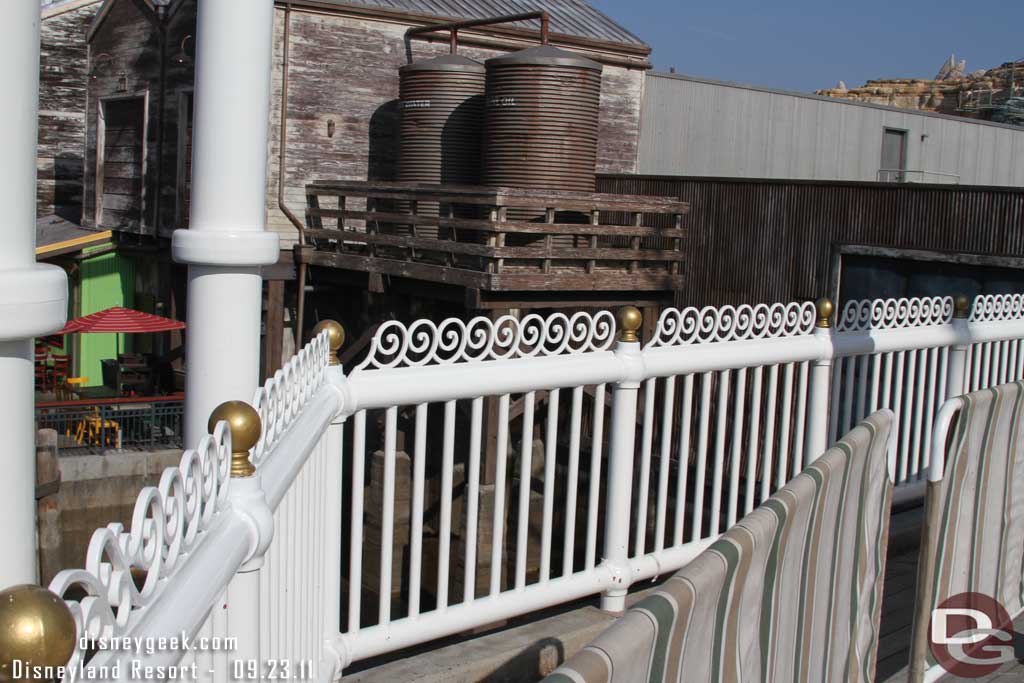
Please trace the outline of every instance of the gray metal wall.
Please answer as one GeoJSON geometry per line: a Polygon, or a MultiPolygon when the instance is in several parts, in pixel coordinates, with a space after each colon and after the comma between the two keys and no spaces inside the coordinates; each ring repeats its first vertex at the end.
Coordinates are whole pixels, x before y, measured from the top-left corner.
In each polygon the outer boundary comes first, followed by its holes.
{"type": "Polygon", "coordinates": [[[972,185],[1024,186],[1024,128],[911,111],[666,74],[647,75],[637,167],[639,174],[759,178],[873,181],[879,178],[883,129],[888,128],[907,130],[907,170],[926,172],[907,174],[910,181],[934,183],[953,182],[972,185]]]}

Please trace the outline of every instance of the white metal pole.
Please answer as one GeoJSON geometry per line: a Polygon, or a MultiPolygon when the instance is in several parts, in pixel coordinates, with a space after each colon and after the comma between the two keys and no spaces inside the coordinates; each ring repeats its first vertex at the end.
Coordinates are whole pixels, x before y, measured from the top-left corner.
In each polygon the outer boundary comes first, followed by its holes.
{"type": "Polygon", "coordinates": [[[637,403],[642,376],[642,353],[636,333],[642,323],[638,309],[628,307],[620,313],[620,339],[615,350],[616,357],[628,366],[627,378],[613,385],[607,487],[604,550],[604,565],[612,571],[613,585],[601,596],[601,610],[620,614],[625,608],[625,600],[631,581],[629,558],[629,541],[633,472],[635,451],[637,403]]]}
{"type": "MultiPolygon", "coordinates": [[[[325,493],[322,512],[326,517],[325,555],[327,564],[323,600],[326,607],[324,611],[325,618],[323,638],[327,641],[332,641],[340,631],[341,598],[340,579],[341,575],[342,523],[343,428],[344,417],[336,416],[332,421],[325,436],[327,451],[325,493]]],[[[328,370],[338,384],[345,381],[341,365],[332,365],[328,370]]]]}
{"type": "Polygon", "coordinates": [[[834,350],[832,342],[833,331],[831,320],[834,309],[833,303],[827,299],[822,299],[817,302],[818,318],[814,333],[816,338],[825,346],[825,350],[816,360],[812,361],[808,388],[806,440],[803,457],[804,462],[799,464],[799,469],[812,462],[825,452],[828,447],[828,430],[830,410],[836,410],[838,406],[830,405],[832,372],[832,365],[834,350]]]}
{"type": "Polygon", "coordinates": [[[190,230],[176,230],[171,245],[175,261],[189,265],[187,314],[185,440],[194,445],[205,433],[207,417],[223,401],[250,399],[258,380],[262,280],[259,267],[277,262],[279,251],[277,234],[266,232],[266,182],[274,1],[260,0],[246,4],[243,12],[235,0],[203,0],[198,6],[193,158],[190,230]]]}
{"type": "Polygon", "coordinates": [[[67,280],[62,268],[35,264],[36,178],[36,150],[39,77],[40,13],[38,0],[15,0],[5,5],[4,25],[0,30],[0,61],[4,66],[0,86],[4,94],[0,101],[0,200],[4,215],[0,216],[0,385],[4,386],[0,402],[0,434],[4,434],[4,477],[0,478],[0,514],[5,530],[5,548],[0,564],[0,587],[37,580],[35,549],[35,459],[33,337],[60,329],[67,318],[67,280]]]}
{"type": "Polygon", "coordinates": [[[947,399],[959,396],[965,393],[967,388],[966,376],[967,364],[967,355],[970,345],[970,334],[968,318],[970,314],[970,300],[966,297],[956,297],[954,308],[954,314],[952,325],[958,338],[957,342],[950,346],[949,352],[945,398],[947,399]]]}

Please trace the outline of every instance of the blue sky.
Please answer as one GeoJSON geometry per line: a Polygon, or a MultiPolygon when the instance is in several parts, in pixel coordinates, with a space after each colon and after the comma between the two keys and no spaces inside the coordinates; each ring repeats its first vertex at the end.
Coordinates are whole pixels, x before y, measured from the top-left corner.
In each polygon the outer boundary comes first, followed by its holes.
{"type": "Polygon", "coordinates": [[[684,74],[804,91],[834,86],[841,78],[851,88],[871,78],[933,77],[950,52],[967,61],[968,70],[986,69],[1014,59],[1024,58],[1024,0],[978,0],[974,2],[942,0],[862,0],[843,2],[804,0],[778,0],[774,3],[751,0],[714,0],[697,3],[683,0],[590,0],[593,4],[653,46],[653,62],[657,70],[666,71],[671,67],[684,74]]]}

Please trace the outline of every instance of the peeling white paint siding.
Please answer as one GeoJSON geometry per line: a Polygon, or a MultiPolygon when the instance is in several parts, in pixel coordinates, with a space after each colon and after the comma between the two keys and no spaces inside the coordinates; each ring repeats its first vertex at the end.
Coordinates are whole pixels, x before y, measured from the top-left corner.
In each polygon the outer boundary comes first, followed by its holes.
{"type": "Polygon", "coordinates": [[[649,74],[646,81],[638,157],[638,173],[661,175],[875,181],[880,168],[883,130],[888,127],[907,131],[907,171],[928,171],[927,182],[953,182],[939,173],[958,177],[961,185],[1024,186],[1024,128],[946,116],[673,75],[649,74]]]}

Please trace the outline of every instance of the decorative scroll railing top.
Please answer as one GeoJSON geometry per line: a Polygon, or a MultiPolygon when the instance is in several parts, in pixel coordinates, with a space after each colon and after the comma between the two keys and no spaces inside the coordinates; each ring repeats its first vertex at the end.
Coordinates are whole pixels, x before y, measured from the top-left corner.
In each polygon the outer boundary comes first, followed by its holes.
{"type": "Polygon", "coordinates": [[[970,318],[971,322],[994,322],[1012,320],[1024,318],[1024,294],[982,295],[974,298],[970,318]]]}
{"type": "Polygon", "coordinates": [[[923,327],[948,324],[952,321],[954,310],[954,299],[949,296],[940,297],[890,299],[857,300],[848,302],[837,319],[836,328],[838,332],[850,332],[870,330],[880,330],[923,327]]]}
{"type": "Polygon", "coordinates": [[[705,343],[790,337],[807,335],[813,332],[816,319],[816,308],[813,302],[784,303],[697,308],[693,307],[682,309],[669,308],[663,311],[659,319],[654,337],[648,344],[648,348],[667,347],[705,343]]]}
{"type": "Polygon", "coordinates": [[[494,320],[485,317],[476,317],[466,322],[456,318],[449,318],[437,324],[423,318],[407,325],[397,321],[390,321],[380,326],[373,339],[369,353],[353,372],[408,367],[417,367],[576,354],[607,350],[614,344],[616,327],[614,316],[608,310],[595,313],[578,312],[571,315],[556,313],[546,316],[531,313],[520,319],[507,314],[494,320]]]}
{"type": "Polygon", "coordinates": [[[230,481],[231,439],[226,423],[220,423],[212,436],[203,437],[197,449],[185,451],[178,467],[166,468],[157,487],[144,487],[136,499],[130,530],[126,532],[121,524],[114,523],[95,531],[88,546],[85,568],[60,571],[48,587],[62,599],[69,593],[86,596],[77,600],[66,599],[76,624],[76,649],[67,667],[67,681],[75,681],[85,653],[80,647],[83,635],[88,640],[124,636],[133,627],[142,611],[159,600],[167,578],[173,576],[203,540],[206,531],[225,508],[230,481]],[[133,570],[141,581],[139,589],[133,570]]]}
{"type": "Polygon", "coordinates": [[[251,461],[258,467],[266,455],[293,423],[309,399],[323,384],[326,370],[329,365],[330,351],[327,332],[323,331],[309,342],[282,368],[266,381],[255,393],[252,404],[259,414],[262,422],[262,435],[251,453],[251,461]]]}

